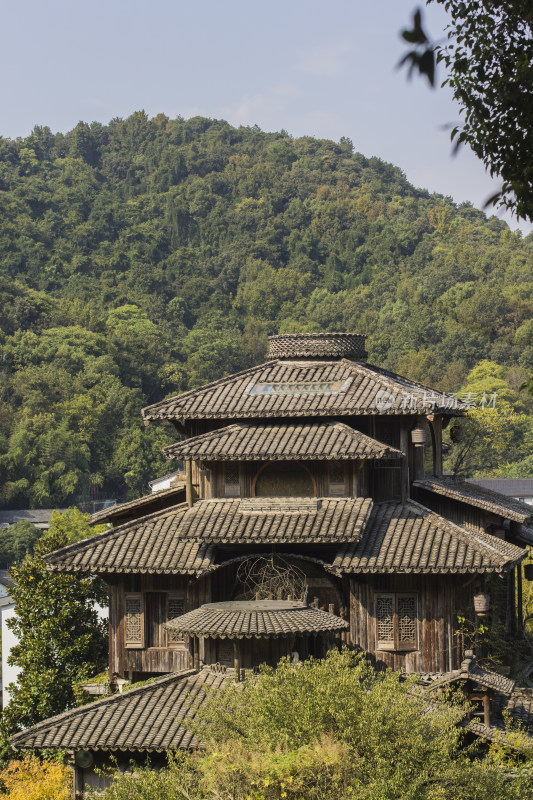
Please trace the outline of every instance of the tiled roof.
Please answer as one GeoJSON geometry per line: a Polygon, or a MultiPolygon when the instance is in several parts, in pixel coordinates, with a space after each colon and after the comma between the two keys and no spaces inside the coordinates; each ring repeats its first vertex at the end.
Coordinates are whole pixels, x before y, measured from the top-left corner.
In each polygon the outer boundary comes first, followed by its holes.
{"type": "Polygon", "coordinates": [[[46,556],[47,565],[53,570],[101,572],[150,572],[200,574],[212,563],[212,553],[207,546],[211,543],[251,544],[298,543],[332,543],[357,540],[372,509],[372,500],[368,498],[247,498],[206,500],[199,501],[190,508],[184,504],[124,525],[80,542],[69,545],[46,556]]]}
{"type": "Polygon", "coordinates": [[[163,451],[168,458],[187,458],[203,460],[288,460],[293,459],[322,460],[402,458],[403,452],[375,440],[341,422],[322,422],[305,424],[235,424],[188,439],[182,442],[165,447],[163,451]]]}
{"type": "Polygon", "coordinates": [[[449,684],[464,680],[469,680],[474,682],[485,688],[497,691],[507,696],[511,696],[516,685],[515,681],[494,671],[486,669],[479,665],[475,658],[466,658],[459,669],[446,673],[432,681],[427,690],[432,690],[443,685],[449,684]]]}
{"type": "Polygon", "coordinates": [[[500,572],[513,566],[526,555],[526,551],[501,539],[482,533],[468,531],[412,501],[403,504],[385,503],[376,504],[360,541],[341,545],[330,569],[337,574],[354,573],[457,573],[482,572],[500,572]]]}
{"type": "Polygon", "coordinates": [[[297,601],[271,600],[273,601],[235,601],[206,604],[167,623],[166,627],[181,634],[219,638],[262,638],[267,637],[278,638],[298,634],[306,635],[343,630],[349,627],[348,622],[334,615],[297,601]]]}
{"type": "Polygon", "coordinates": [[[12,737],[11,742],[15,749],[33,749],[56,748],[102,750],[147,751],[164,751],[170,748],[192,749],[199,745],[191,731],[181,725],[185,717],[191,718],[206,696],[204,687],[219,688],[225,677],[206,668],[198,672],[190,670],[170,675],[150,684],[68,711],[39,723],[12,737]]]}
{"type": "Polygon", "coordinates": [[[155,492],[128,502],[117,504],[101,510],[90,517],[89,524],[99,524],[107,522],[112,522],[125,516],[142,516],[147,514],[154,510],[158,510],[158,506],[165,505],[167,506],[174,505],[185,500],[185,483],[181,483],[168,489],[155,492]],[[139,514],[135,513],[139,510],[139,514]]]}
{"type": "Polygon", "coordinates": [[[186,506],[179,506],[169,511],[163,512],[121,526],[80,542],[67,546],[45,556],[48,568],[54,571],[113,573],[177,573],[197,576],[211,566],[213,559],[213,548],[199,541],[179,537],[171,524],[175,516],[179,517],[186,506]]]}
{"type": "Polygon", "coordinates": [[[414,482],[414,486],[440,495],[445,496],[482,509],[505,518],[522,523],[533,518],[533,507],[506,496],[470,483],[426,478],[414,482]]]}
{"type": "MultiPolygon", "coordinates": [[[[17,510],[0,510],[0,527],[6,527],[20,521],[26,521],[37,526],[49,525],[54,509],[19,509],[17,510]]],[[[56,509],[62,513],[68,509],[56,509]]]]}
{"type": "Polygon", "coordinates": [[[533,746],[532,736],[533,732],[533,691],[516,685],[515,681],[494,671],[488,670],[478,665],[475,658],[466,658],[460,669],[445,673],[422,675],[423,693],[430,694],[444,685],[458,683],[468,680],[474,685],[474,689],[481,687],[490,691],[492,696],[490,726],[486,726],[480,717],[464,718],[462,725],[477,736],[513,747],[533,746]],[[519,738],[514,737],[518,729],[520,733],[519,738]]]}
{"type": "Polygon", "coordinates": [[[145,421],[161,419],[179,419],[293,417],[431,413],[435,411],[446,411],[450,413],[467,408],[462,403],[428,387],[379,368],[343,359],[332,361],[292,361],[277,359],[249,369],[147,407],[142,411],[145,421]]]}

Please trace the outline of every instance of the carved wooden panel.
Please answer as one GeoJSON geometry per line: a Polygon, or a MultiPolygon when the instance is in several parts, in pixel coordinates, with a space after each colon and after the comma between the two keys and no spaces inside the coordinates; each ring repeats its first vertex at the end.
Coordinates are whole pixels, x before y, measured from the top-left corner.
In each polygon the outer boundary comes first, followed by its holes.
{"type": "Polygon", "coordinates": [[[385,649],[394,649],[394,595],[385,595],[384,594],[376,596],[376,610],[377,632],[378,648],[385,649]]]}
{"type": "Polygon", "coordinates": [[[413,650],[417,648],[418,638],[418,602],[416,594],[393,593],[381,594],[375,594],[375,610],[377,649],[397,651],[406,650],[413,650]]]}
{"type": "Polygon", "coordinates": [[[239,464],[235,462],[228,462],[224,465],[225,475],[225,497],[236,497],[240,496],[239,464]]]}
{"type": "MultiPolygon", "coordinates": [[[[167,597],[167,621],[170,621],[182,615],[185,611],[185,597],[174,595],[169,593],[167,597]]],[[[184,638],[178,631],[172,631],[167,628],[167,645],[172,646],[180,645],[184,644],[184,638]]]]}
{"type": "Polygon", "coordinates": [[[144,647],[144,614],[142,593],[125,594],[124,624],[125,632],[125,646],[131,648],[144,647]]]}
{"type": "Polygon", "coordinates": [[[416,642],[416,598],[413,596],[404,596],[398,598],[398,630],[399,642],[416,642]]]}

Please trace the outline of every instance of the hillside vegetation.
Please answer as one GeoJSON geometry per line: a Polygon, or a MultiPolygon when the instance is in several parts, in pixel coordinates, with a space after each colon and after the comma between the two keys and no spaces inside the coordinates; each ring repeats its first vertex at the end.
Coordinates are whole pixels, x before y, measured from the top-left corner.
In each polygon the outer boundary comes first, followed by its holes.
{"type": "Polygon", "coordinates": [[[533,367],[533,235],[524,239],[496,218],[413,187],[397,167],[353,151],[352,143],[292,137],[201,118],[170,120],[137,112],[125,120],[78,125],[65,135],[38,126],[26,139],[0,139],[0,502],[6,506],[63,506],[95,495],[125,497],[140,493],[148,480],[173,468],[160,454],[160,448],[174,438],[173,430],[155,426],[144,429],[139,414],[141,406],[259,362],[265,354],[268,333],[331,330],[367,332],[370,361],[447,391],[498,392],[499,412],[511,421],[505,444],[489,461],[473,457],[469,471],[531,475],[532,399],[518,389],[533,367]]]}

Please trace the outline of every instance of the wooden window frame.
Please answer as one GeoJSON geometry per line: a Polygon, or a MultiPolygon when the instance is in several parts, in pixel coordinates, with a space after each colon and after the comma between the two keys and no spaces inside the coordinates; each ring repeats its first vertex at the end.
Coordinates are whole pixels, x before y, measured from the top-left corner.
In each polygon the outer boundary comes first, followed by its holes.
{"type": "MultiPolygon", "coordinates": [[[[184,592],[174,592],[170,591],[166,593],[166,620],[167,622],[177,617],[169,618],[169,602],[171,599],[178,600],[183,602],[183,613],[187,612],[186,596],[184,592]]],[[[166,643],[167,647],[172,649],[185,647],[186,645],[185,636],[173,641],[170,638],[169,630],[166,630],[166,643]]]]}
{"type": "Polygon", "coordinates": [[[336,460],[328,462],[328,496],[333,497],[343,497],[348,495],[346,462],[339,460],[336,460]],[[332,481],[332,472],[334,464],[339,466],[342,471],[342,475],[343,477],[342,482],[336,482],[332,481]]]}
{"type": "Polygon", "coordinates": [[[376,629],[376,650],[380,651],[399,652],[414,651],[419,649],[419,612],[418,593],[414,592],[374,592],[374,610],[376,629]],[[415,620],[415,638],[411,640],[400,641],[400,637],[398,607],[398,600],[405,599],[414,599],[415,609],[414,622],[415,620]],[[379,639],[379,622],[377,609],[379,598],[390,598],[392,602],[393,630],[393,638],[388,640],[379,639]]]}
{"type": "Polygon", "coordinates": [[[223,471],[224,477],[224,497],[231,498],[240,498],[242,493],[241,488],[241,471],[239,463],[231,462],[225,462],[223,471]],[[237,475],[237,482],[233,483],[229,483],[227,480],[227,466],[232,466],[236,467],[237,475]]]}
{"type": "Polygon", "coordinates": [[[144,630],[145,624],[145,603],[144,594],[141,592],[128,592],[124,594],[124,643],[126,649],[144,649],[145,641],[145,634],[144,630]],[[140,633],[141,634],[139,639],[128,639],[128,600],[132,600],[139,601],[140,633]]]}

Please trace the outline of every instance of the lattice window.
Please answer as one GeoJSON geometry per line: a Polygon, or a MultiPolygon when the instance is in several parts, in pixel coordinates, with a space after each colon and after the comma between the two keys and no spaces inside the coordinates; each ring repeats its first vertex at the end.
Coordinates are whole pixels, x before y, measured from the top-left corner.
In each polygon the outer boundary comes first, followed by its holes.
{"type": "Polygon", "coordinates": [[[417,649],[418,643],[418,608],[417,595],[404,593],[375,594],[376,637],[378,650],[389,650],[396,651],[417,649]]]}
{"type": "MultiPolygon", "coordinates": [[[[167,622],[178,617],[185,613],[185,598],[178,596],[169,594],[167,598],[167,622]]],[[[167,641],[169,646],[179,645],[184,643],[184,638],[178,631],[172,631],[167,628],[167,641]]]]}
{"type": "Polygon", "coordinates": [[[382,596],[377,598],[377,608],[378,640],[385,642],[394,642],[394,627],[393,623],[394,617],[394,600],[393,596],[382,596]]]}
{"type": "Polygon", "coordinates": [[[240,496],[239,463],[231,462],[225,463],[225,497],[236,497],[240,496]]]}
{"type": "Polygon", "coordinates": [[[412,596],[399,596],[397,600],[398,632],[399,643],[416,642],[416,624],[417,620],[416,607],[416,597],[412,596]]]}
{"type": "Polygon", "coordinates": [[[377,649],[394,649],[394,623],[395,601],[394,595],[387,595],[384,594],[376,596],[377,645],[377,649]]]}
{"type": "Polygon", "coordinates": [[[332,496],[341,496],[345,495],[345,466],[343,461],[331,461],[329,464],[329,494],[332,496]]]}
{"type": "Polygon", "coordinates": [[[125,631],[125,646],[128,648],[142,648],[144,645],[144,616],[143,599],[141,594],[125,594],[125,601],[124,627],[125,631]]]}

